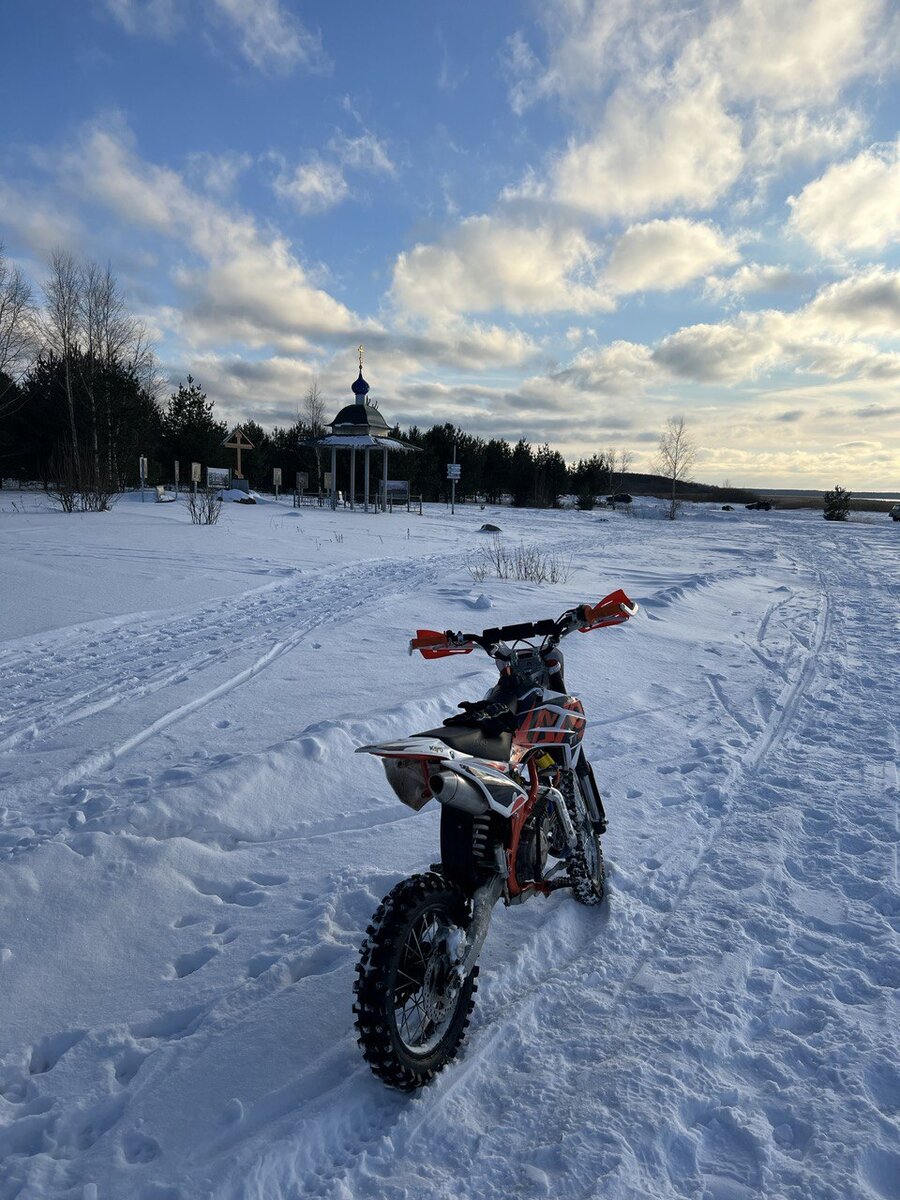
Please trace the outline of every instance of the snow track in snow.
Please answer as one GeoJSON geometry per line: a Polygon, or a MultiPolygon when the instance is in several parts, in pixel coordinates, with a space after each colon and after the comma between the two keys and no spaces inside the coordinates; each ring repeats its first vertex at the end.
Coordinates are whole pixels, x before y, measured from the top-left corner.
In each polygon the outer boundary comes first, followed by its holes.
{"type": "Polygon", "coordinates": [[[0,760],[0,841],[9,856],[1,899],[0,974],[13,1002],[0,1069],[0,1197],[86,1196],[85,1187],[138,1200],[475,1197],[489,1195],[734,1200],[783,1195],[794,1200],[878,1200],[892,1193],[900,1087],[896,1063],[898,793],[896,776],[897,544],[880,529],[825,530],[787,517],[753,525],[754,544],[713,520],[670,525],[615,519],[599,527],[583,514],[534,514],[528,537],[563,521],[577,571],[564,589],[494,584],[499,621],[556,610],[604,580],[636,593],[648,619],[567,643],[568,677],[588,708],[587,745],[610,806],[610,902],[597,914],[562,895],[497,914],[485,951],[473,1025],[459,1061],[416,1098],[386,1092],[368,1073],[353,1042],[350,985],[358,944],[375,904],[397,879],[436,858],[437,813],[406,811],[354,745],[432,725],[490,678],[474,658],[424,666],[403,656],[401,629],[471,624],[471,590],[458,584],[465,546],[434,553],[453,527],[449,519],[413,554],[311,574],[171,615],[115,619],[15,642],[5,658],[17,704],[0,736],[14,738],[0,760]]]}
{"type": "MultiPolygon", "coordinates": [[[[513,963],[503,971],[491,972],[488,947],[469,1046],[458,1061],[434,1083],[422,1101],[423,1112],[407,1108],[370,1119],[364,1137],[359,1137],[359,1114],[343,1112],[332,1120],[333,1147],[330,1158],[311,1158],[304,1144],[302,1168],[272,1177],[262,1172],[260,1192],[225,1187],[223,1196],[266,1195],[276,1178],[287,1194],[304,1179],[304,1194],[320,1197],[392,1194],[390,1169],[396,1160],[421,1159],[429,1145],[439,1143],[448,1105],[491,1108],[483,1102],[486,1091],[494,1092],[494,1108],[484,1125],[492,1125],[504,1106],[504,1093],[517,1087],[515,1080],[496,1080],[494,1071],[484,1066],[498,1060],[508,1065],[510,1045],[521,1041],[522,1030],[558,1029],[572,1022],[572,981],[587,979],[610,998],[574,1015],[610,1028],[606,1053],[616,1054],[618,1045],[628,1042],[635,1017],[630,1007],[619,1022],[620,1011],[628,1005],[640,975],[658,958],[666,958],[665,941],[670,922],[686,902],[731,815],[733,806],[725,800],[712,817],[710,832],[691,866],[681,862],[681,880],[674,892],[651,902],[648,917],[625,924],[625,936],[617,935],[607,910],[599,916],[578,908],[564,895],[555,897],[550,912],[523,943],[513,963]],[[389,1173],[382,1179],[380,1169],[385,1158],[389,1173]],[[342,1165],[349,1155],[353,1165],[348,1169],[342,1165]],[[345,1133],[337,1132],[346,1119],[345,1133]]],[[[741,720],[738,727],[754,738],[719,786],[725,795],[737,793],[743,776],[751,776],[789,733],[799,703],[809,683],[827,633],[828,596],[823,592],[809,651],[776,702],[774,713],[760,733],[741,720]]],[[[543,1077],[538,1091],[561,1141],[576,1137],[587,1113],[584,1096],[554,1095],[554,1083],[536,1062],[529,1069],[543,1077]]],[[[480,1174],[475,1185],[453,1173],[439,1183],[431,1179],[435,1197],[482,1195],[486,1180],[480,1174]]],[[[611,903],[618,907],[622,900],[619,873],[613,865],[610,874],[611,903]]],[[[498,1179],[489,1178],[489,1186],[510,1188],[509,1162],[503,1159],[498,1179]]],[[[516,1187],[546,1177],[538,1167],[516,1180],[516,1187]]],[[[697,1002],[683,998],[680,1010],[687,1015],[697,1012],[697,1002]]],[[[733,718],[737,715],[715,687],[715,700],[733,718]]],[[[510,1141],[509,1158],[514,1159],[514,1129],[504,1126],[510,1141]]],[[[551,1192],[560,1186],[555,1171],[546,1176],[551,1192]]],[[[684,594],[681,588],[666,593],[666,604],[684,594]]],[[[594,1196],[592,1183],[574,1195],[594,1196]]],[[[699,586],[710,587],[717,581],[707,576],[699,586]]],[[[760,629],[762,638],[772,612],[768,612],[760,629]]]]}

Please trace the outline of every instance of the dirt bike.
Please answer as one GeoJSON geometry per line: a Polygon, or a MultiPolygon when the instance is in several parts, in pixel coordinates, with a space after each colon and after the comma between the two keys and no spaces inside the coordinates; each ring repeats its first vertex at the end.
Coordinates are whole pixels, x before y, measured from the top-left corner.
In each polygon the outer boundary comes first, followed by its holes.
{"type": "Polygon", "coordinates": [[[586,723],[581,701],[566,692],[560,640],[577,629],[583,633],[624,622],[639,608],[619,589],[594,606],[580,605],[559,617],[482,630],[480,634],[420,629],[408,648],[429,660],[484,650],[496,663],[501,677],[480,702],[461,702],[462,713],[446,719],[442,726],[398,741],[362,746],[357,751],[381,758],[390,785],[402,802],[418,812],[433,796],[441,804],[440,863],[397,884],[380,904],[367,930],[356,969],[354,1010],[359,1044],[372,1070],[387,1084],[408,1091],[428,1083],[458,1052],[473,1007],[479,958],[496,901],[511,905],[566,887],[584,905],[597,905],[604,896],[605,868],[599,836],[608,828],[602,800],[581,743],[586,723]]]}

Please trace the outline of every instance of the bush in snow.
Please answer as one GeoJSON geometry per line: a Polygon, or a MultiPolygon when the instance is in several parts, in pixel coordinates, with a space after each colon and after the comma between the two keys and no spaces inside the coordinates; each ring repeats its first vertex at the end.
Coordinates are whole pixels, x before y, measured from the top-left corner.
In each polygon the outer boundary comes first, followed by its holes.
{"type": "Polygon", "coordinates": [[[495,537],[490,546],[482,547],[468,568],[473,580],[480,583],[492,575],[500,579],[511,579],[518,582],[549,583],[553,584],[567,582],[571,569],[570,560],[553,551],[543,551],[540,547],[521,545],[511,550],[504,548],[499,537],[495,537]]]}
{"type": "Polygon", "coordinates": [[[834,521],[846,521],[850,510],[851,493],[837,484],[834,489],[825,493],[823,497],[823,516],[825,520],[834,521]]]}
{"type": "Polygon", "coordinates": [[[100,512],[109,510],[116,498],[117,488],[111,475],[97,462],[86,461],[76,456],[71,443],[57,447],[49,463],[49,473],[52,481],[47,483],[47,493],[63,512],[100,512]]]}
{"type": "Polygon", "coordinates": [[[222,500],[220,494],[216,491],[207,490],[199,491],[190,495],[188,501],[188,509],[192,522],[196,525],[214,525],[218,520],[222,507],[222,500]]]}
{"type": "Polygon", "coordinates": [[[47,483],[47,492],[51,499],[64,512],[71,513],[76,509],[78,498],[78,471],[74,453],[70,445],[58,447],[51,458],[49,465],[49,473],[52,481],[47,483]]]}

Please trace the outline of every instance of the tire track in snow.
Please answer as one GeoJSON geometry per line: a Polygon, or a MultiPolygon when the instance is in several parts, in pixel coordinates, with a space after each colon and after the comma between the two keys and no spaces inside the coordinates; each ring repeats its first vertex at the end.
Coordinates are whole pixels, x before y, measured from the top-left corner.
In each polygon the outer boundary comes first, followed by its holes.
{"type": "MultiPolygon", "coordinates": [[[[315,629],[335,623],[376,600],[406,592],[426,583],[438,566],[452,565],[466,556],[442,553],[423,558],[372,560],[327,576],[296,595],[296,584],[273,585],[224,601],[212,610],[218,628],[229,631],[229,638],[243,637],[243,645],[263,642],[275,621],[293,627],[288,636],[273,643],[247,667],[181,705],[176,706],[114,745],[96,748],[55,778],[51,796],[111,767],[131,751],[204,708],[249,679],[261,673],[287,653],[297,648],[315,629]],[[260,605],[267,620],[261,633],[257,631],[260,605]],[[273,587],[276,597],[268,599],[273,587]]],[[[11,843],[5,854],[29,851],[55,838],[68,839],[68,815],[54,799],[38,820],[40,831],[35,835],[32,829],[38,814],[15,814],[11,806],[4,820],[4,833],[10,838],[17,826],[28,826],[28,834],[21,843],[11,843]]],[[[201,645],[194,659],[197,673],[209,664],[208,628],[203,622],[210,609],[204,608],[195,617],[190,636],[201,645]]],[[[190,682],[190,658],[174,675],[170,667],[164,676],[171,683],[190,682]]],[[[102,706],[109,708],[131,696],[116,690],[123,682],[118,678],[110,684],[111,702],[102,706]]],[[[160,627],[139,634],[143,638],[159,638],[160,627]]],[[[169,620],[162,628],[179,630],[178,618],[169,620]]],[[[123,629],[122,638],[130,638],[130,630],[123,629]]]]}
{"type": "MultiPolygon", "coordinates": [[[[275,589],[275,597],[261,605],[270,626],[275,620],[296,625],[298,614],[302,621],[300,628],[270,645],[249,665],[215,687],[174,708],[114,746],[92,754],[60,777],[61,786],[79,779],[92,770],[107,767],[129,751],[263,671],[284,654],[296,648],[317,627],[340,619],[375,598],[383,598],[395,592],[402,592],[428,576],[432,557],[424,560],[391,560],[366,565],[356,570],[343,570],[338,578],[330,577],[298,595],[291,594],[297,583],[269,585],[216,605],[214,629],[228,632],[228,636],[245,646],[266,641],[266,631],[256,631],[261,600],[275,589]],[[365,598],[346,602],[348,589],[365,598]],[[378,578],[393,567],[389,580],[379,585],[378,578]],[[315,610],[311,617],[301,618],[311,609],[315,610]]],[[[90,703],[36,728],[37,735],[56,731],[61,725],[82,719],[130,699],[158,692],[212,665],[210,646],[211,627],[204,619],[210,610],[206,609],[194,617],[186,640],[198,643],[200,648],[173,668],[169,661],[162,672],[134,685],[129,660],[126,669],[101,688],[69,698],[71,705],[78,706],[87,698],[90,703]]],[[[178,630],[178,622],[171,621],[147,631],[123,630],[124,638],[157,641],[173,626],[178,630]]],[[[0,744],[0,749],[10,749],[27,733],[21,729],[0,744]]],[[[47,707],[56,707],[60,702],[54,699],[47,707]]]]}
{"type": "MultiPolygon", "coordinates": [[[[539,932],[541,936],[546,930],[546,940],[549,945],[550,951],[556,954],[557,964],[552,979],[554,984],[565,983],[569,970],[570,963],[578,959],[570,956],[571,945],[568,946],[565,954],[560,954],[558,948],[554,944],[561,923],[572,927],[576,933],[586,925],[586,916],[578,910],[573,910],[573,906],[567,905],[563,911],[562,905],[557,913],[551,913],[539,932]]],[[[445,1079],[447,1086],[446,1090],[449,1095],[464,1087],[471,1071],[475,1071],[484,1067],[489,1060],[489,1056],[486,1052],[509,1027],[501,1022],[494,1023],[489,1014],[483,1023],[488,1026],[488,1041],[475,1044],[473,1039],[472,1053],[461,1064],[462,1072],[457,1075],[446,1074],[445,1079]]],[[[255,993],[248,987],[242,991],[242,1000],[247,1003],[235,1004],[230,994],[222,997],[223,1003],[222,1007],[227,1011],[227,1024],[233,1024],[237,1012],[246,1013],[251,1011],[255,1000],[255,993]]],[[[309,1097],[308,1082],[305,1077],[298,1082],[298,1087],[278,1100],[288,1106],[282,1110],[287,1113],[305,1098],[309,1097]]],[[[499,992],[506,989],[506,973],[518,976],[520,963],[524,962],[533,949],[533,944],[523,947],[520,955],[513,967],[504,969],[503,974],[499,975],[495,987],[499,992]]],[[[328,1083],[329,1071],[323,1068],[318,1074],[320,1086],[319,1090],[313,1089],[313,1094],[319,1096],[327,1095],[330,1091],[338,1091],[347,1082],[343,1079],[333,1086],[328,1083]]],[[[524,992],[519,990],[519,998],[535,995],[548,986],[548,978],[542,974],[541,978],[528,985],[524,992]]],[[[384,1125],[377,1109],[375,1123],[369,1127],[371,1131],[370,1141],[385,1136],[384,1125]]],[[[260,1124],[264,1126],[269,1124],[280,1115],[278,1102],[261,1114],[260,1124]]],[[[346,1148],[351,1154],[360,1143],[359,1138],[354,1136],[359,1129],[347,1129],[346,1148]]],[[[405,1107],[399,1113],[397,1120],[388,1125],[388,1130],[392,1129],[402,1121],[407,1111],[405,1107]]],[[[364,1126],[367,1124],[368,1115],[363,1104],[362,1114],[358,1108],[354,1109],[360,1117],[364,1126]]],[[[178,720],[189,714],[182,711],[186,706],[172,710],[178,720]]],[[[211,1031],[211,1036],[217,1036],[225,1026],[217,1020],[216,1028],[211,1031]]],[[[443,567],[448,561],[445,555],[436,556],[443,567]]],[[[366,1069],[362,1067],[353,1073],[357,1080],[366,1069]]],[[[320,620],[325,621],[329,616],[340,617],[339,612],[327,614],[320,620]]],[[[196,701],[209,703],[210,697],[196,697],[196,701]]],[[[210,1013],[215,1012],[218,1007],[217,1003],[211,1006],[210,1013]]],[[[514,989],[512,1000],[513,1005],[518,1001],[514,989]]],[[[148,736],[160,731],[151,727],[148,736]]],[[[310,630],[298,631],[299,636],[304,636],[310,630]]],[[[310,629],[322,622],[318,621],[311,624],[310,629]]],[[[333,1147],[326,1147],[326,1151],[330,1154],[333,1147]]],[[[383,564],[378,564],[376,569],[380,571],[383,564]]],[[[263,671],[268,663],[258,668],[263,671]]],[[[427,560],[423,570],[428,571],[427,560]]],[[[417,566],[423,566],[420,560],[417,566]]],[[[233,1136],[239,1136],[236,1130],[233,1136]]],[[[346,582],[346,571],[343,578],[346,582]]],[[[408,583],[403,586],[412,586],[408,583]]]]}
{"type": "Polygon", "coordinates": [[[207,664],[218,651],[210,651],[209,641],[218,636],[217,629],[231,628],[234,610],[255,608],[261,596],[287,588],[284,584],[270,583],[213,605],[207,601],[191,606],[176,617],[169,615],[157,620],[143,615],[117,620],[113,630],[78,625],[63,638],[38,635],[28,653],[20,653],[14,666],[6,664],[8,687],[14,701],[13,682],[15,669],[27,676],[19,686],[50,693],[50,698],[30,708],[8,701],[6,722],[25,711],[25,721],[0,741],[0,751],[10,750],[26,741],[30,743],[60,728],[103,711],[122,701],[155,693],[207,664]],[[93,687],[67,695],[53,695],[53,685],[60,676],[74,677],[85,672],[94,672],[105,666],[113,667],[114,677],[93,687]],[[147,661],[162,639],[167,639],[165,663],[159,671],[147,667],[147,661]],[[38,671],[33,664],[37,654],[44,655],[38,671]],[[191,644],[201,640],[201,649],[191,652],[191,644]]]}
{"type": "MultiPolygon", "coordinates": [[[[629,939],[635,930],[632,921],[622,928],[623,944],[617,947],[607,939],[611,927],[608,903],[592,922],[587,941],[560,937],[563,925],[587,926],[587,916],[563,901],[517,954],[514,963],[500,969],[491,988],[504,996],[499,1020],[476,1004],[471,1036],[460,1058],[430,1085],[426,1110],[413,1116],[406,1107],[384,1120],[372,1120],[368,1133],[361,1139],[348,1139],[335,1149],[330,1167],[320,1163],[315,1182],[304,1191],[313,1198],[355,1194],[353,1183],[356,1167],[346,1169],[338,1160],[358,1157],[386,1141],[392,1158],[402,1154],[402,1146],[441,1117],[441,1111],[468,1082],[489,1066],[494,1048],[510,1046],[526,1017],[543,1008],[545,1020],[554,1003],[564,1010],[568,1004],[566,994],[573,975],[583,966],[596,965],[598,945],[602,945],[606,958],[619,963],[632,959],[631,964],[607,1003],[596,1014],[603,1021],[615,1020],[641,972],[657,955],[673,919],[690,892],[733,813],[733,805],[726,805],[659,921],[653,918],[637,951],[629,939]],[[515,991],[505,977],[517,973],[521,963],[538,957],[534,945],[540,938],[551,964],[544,957],[540,977],[515,991]],[[559,943],[577,947],[573,953],[560,953],[559,943]]],[[[741,776],[754,777],[766,759],[788,736],[800,704],[814,676],[817,660],[829,632],[830,606],[823,576],[818,572],[822,598],[808,652],[797,676],[784,687],[761,734],[754,728],[755,740],[721,785],[724,791],[733,793],[741,776]]],[[[549,1106],[565,1135],[578,1129],[578,1114],[563,1096],[549,1106]]],[[[619,903],[628,895],[614,892],[619,903]]],[[[718,703],[722,702],[715,688],[710,688],[718,703]]],[[[483,1001],[487,989],[483,986],[478,997],[483,1001]]],[[[352,1130],[359,1118],[349,1121],[352,1130]]]]}

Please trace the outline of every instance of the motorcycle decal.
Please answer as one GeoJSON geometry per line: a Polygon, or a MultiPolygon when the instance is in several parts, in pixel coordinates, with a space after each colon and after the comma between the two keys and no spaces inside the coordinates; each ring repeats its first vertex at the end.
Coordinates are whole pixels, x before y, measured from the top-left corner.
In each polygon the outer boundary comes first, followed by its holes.
{"type": "Polygon", "coordinates": [[[575,745],[581,741],[586,725],[583,707],[578,699],[570,697],[561,705],[539,702],[527,711],[514,736],[514,741],[518,746],[530,749],[546,745],[575,745]]]}

